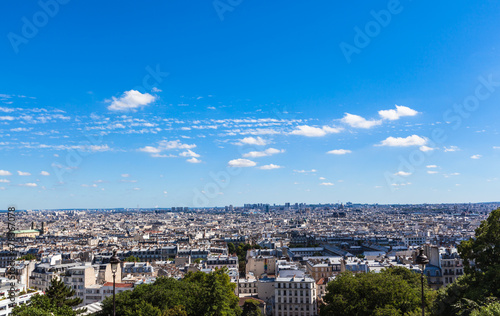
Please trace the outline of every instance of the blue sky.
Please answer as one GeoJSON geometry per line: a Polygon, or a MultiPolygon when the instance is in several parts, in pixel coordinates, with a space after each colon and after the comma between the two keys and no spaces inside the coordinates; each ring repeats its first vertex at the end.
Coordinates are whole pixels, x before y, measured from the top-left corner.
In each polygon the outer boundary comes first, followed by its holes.
{"type": "Polygon", "coordinates": [[[494,1],[439,3],[427,1],[374,1],[364,4],[341,4],[330,1],[305,2],[225,0],[188,2],[184,1],[116,2],[45,0],[38,2],[10,2],[2,4],[0,30],[0,56],[2,73],[0,86],[0,210],[12,205],[22,209],[120,207],[221,206],[232,204],[303,202],[424,203],[498,201],[500,170],[499,106],[500,96],[500,3],[494,1]]]}

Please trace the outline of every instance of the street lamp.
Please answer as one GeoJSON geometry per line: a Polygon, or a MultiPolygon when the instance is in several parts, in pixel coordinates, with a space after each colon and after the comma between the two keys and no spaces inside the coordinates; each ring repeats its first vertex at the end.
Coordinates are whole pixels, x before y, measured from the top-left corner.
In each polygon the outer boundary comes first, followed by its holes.
{"type": "Polygon", "coordinates": [[[424,310],[425,306],[424,295],[424,273],[425,267],[429,262],[428,258],[427,257],[424,253],[424,252],[423,248],[419,248],[419,253],[417,257],[416,258],[416,264],[420,265],[421,267],[421,292],[422,290],[421,296],[422,312],[422,316],[425,316],[425,312],[424,310]]]}
{"type": "Polygon", "coordinates": [[[116,255],[116,250],[117,249],[113,250],[113,255],[110,259],[111,268],[113,276],[113,316],[116,316],[115,295],[115,279],[118,266],[120,264],[120,260],[116,255]]]}

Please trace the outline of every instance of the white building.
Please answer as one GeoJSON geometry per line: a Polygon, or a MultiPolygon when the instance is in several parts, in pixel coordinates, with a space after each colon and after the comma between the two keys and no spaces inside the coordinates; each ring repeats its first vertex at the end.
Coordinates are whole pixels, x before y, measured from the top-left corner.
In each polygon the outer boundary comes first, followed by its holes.
{"type": "Polygon", "coordinates": [[[274,316],[313,316],[318,315],[317,306],[317,301],[316,284],[313,278],[306,276],[304,272],[300,270],[281,270],[275,281],[275,301],[274,316]]]}

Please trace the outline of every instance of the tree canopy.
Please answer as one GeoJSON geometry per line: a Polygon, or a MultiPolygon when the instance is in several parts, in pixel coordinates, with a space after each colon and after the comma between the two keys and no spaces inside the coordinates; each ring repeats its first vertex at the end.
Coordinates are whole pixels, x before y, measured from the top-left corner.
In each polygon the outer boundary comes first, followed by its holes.
{"type": "MultiPolygon", "coordinates": [[[[336,277],[336,279],[328,283],[327,288],[327,293],[324,298],[325,305],[320,307],[320,312],[321,316],[331,316],[340,315],[344,316],[371,315],[409,315],[420,312],[421,304],[421,283],[419,274],[404,268],[397,267],[385,269],[378,273],[371,272],[354,274],[350,272],[345,272],[336,277]]],[[[425,285],[425,303],[427,308],[430,307],[435,293],[425,285]]]]}
{"type": "MultiPolygon", "coordinates": [[[[131,316],[180,316],[184,315],[201,316],[213,316],[217,315],[234,316],[239,315],[241,311],[238,305],[238,297],[234,294],[235,284],[231,283],[225,269],[210,273],[196,272],[189,272],[182,281],[171,278],[159,278],[152,284],[145,284],[137,286],[133,291],[126,291],[116,295],[116,315],[131,316]]],[[[103,311],[97,315],[106,316],[112,313],[112,297],[108,297],[103,302],[103,311]]]]}
{"type": "Polygon", "coordinates": [[[258,301],[251,299],[248,300],[247,299],[243,305],[242,311],[242,315],[240,316],[262,316],[262,314],[259,307],[260,303],[258,301]]]}
{"type": "Polygon", "coordinates": [[[491,212],[489,216],[475,231],[475,237],[461,242],[458,248],[460,256],[463,260],[466,274],[445,288],[438,291],[438,295],[434,305],[434,315],[446,316],[463,315],[470,315],[484,306],[500,299],[500,208],[491,212]]]}
{"type": "Polygon", "coordinates": [[[60,280],[53,278],[45,295],[35,295],[30,299],[29,304],[19,305],[14,308],[11,315],[16,316],[75,316],[86,311],[86,309],[73,310],[72,307],[75,307],[82,303],[82,299],[75,297],[75,291],[66,285],[60,280]]]}

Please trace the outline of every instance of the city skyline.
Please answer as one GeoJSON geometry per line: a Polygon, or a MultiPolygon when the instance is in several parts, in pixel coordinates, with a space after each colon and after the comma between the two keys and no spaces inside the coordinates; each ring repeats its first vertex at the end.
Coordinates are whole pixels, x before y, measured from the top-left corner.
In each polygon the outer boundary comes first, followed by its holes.
{"type": "Polygon", "coordinates": [[[500,75],[498,58],[500,3],[475,4],[460,0],[453,6],[402,1],[377,1],[369,4],[341,5],[321,1],[314,4],[233,2],[233,6],[217,6],[217,1],[194,6],[185,3],[159,2],[149,8],[126,0],[118,6],[91,1],[83,3],[59,1],[55,7],[12,3],[3,18],[0,55],[3,69],[0,92],[0,199],[20,209],[199,207],[289,202],[320,203],[351,202],[391,204],[498,202],[500,142],[498,136],[498,103],[500,99],[500,75]]]}

